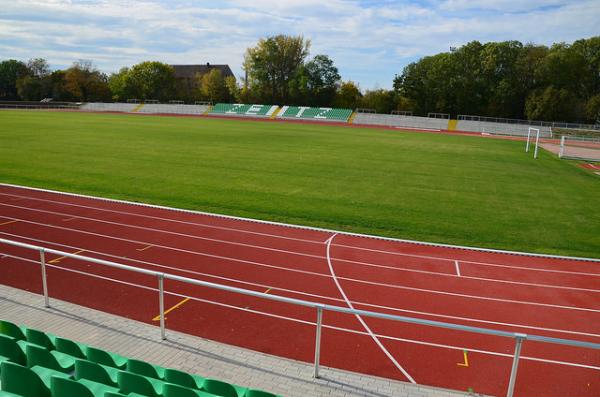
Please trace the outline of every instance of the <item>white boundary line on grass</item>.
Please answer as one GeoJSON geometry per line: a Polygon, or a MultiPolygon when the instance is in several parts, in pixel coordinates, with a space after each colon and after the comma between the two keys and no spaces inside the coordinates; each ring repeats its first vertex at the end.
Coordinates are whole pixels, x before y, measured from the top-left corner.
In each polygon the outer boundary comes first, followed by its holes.
{"type": "Polygon", "coordinates": [[[63,192],[49,189],[30,187],[21,185],[5,183],[0,183],[0,186],[10,187],[70,196],[131,205],[186,213],[203,215],[213,217],[265,224],[300,229],[324,232],[330,234],[336,233],[343,235],[380,240],[429,246],[485,252],[544,258],[564,259],[568,260],[585,261],[600,263],[600,259],[594,258],[565,256],[559,255],[543,254],[524,252],[484,248],[436,243],[371,235],[339,231],[323,228],[282,223],[235,216],[198,211],[129,201],[99,197],[88,195],[67,192],[63,192]]]}
{"type": "MultiPolygon", "coordinates": [[[[38,243],[76,250],[83,250],[88,253],[110,258],[142,264],[163,269],[167,269],[184,273],[242,284],[260,288],[262,290],[270,288],[270,289],[313,298],[344,302],[342,298],[337,298],[290,289],[259,283],[245,281],[212,274],[155,263],[108,253],[101,252],[89,249],[85,249],[80,246],[75,246],[24,236],[4,232],[0,232],[0,234],[12,238],[21,239],[38,243]]],[[[600,334],[535,326],[515,323],[510,323],[473,318],[434,313],[375,304],[358,301],[352,301],[355,305],[398,312],[441,318],[471,322],[497,325],[517,328],[534,329],[540,331],[546,331],[586,336],[596,337],[600,338],[600,334]]],[[[5,258],[13,255],[4,255],[5,258]]],[[[31,263],[38,263],[36,260],[31,263]]]]}
{"type": "MultiPolygon", "coordinates": [[[[416,384],[416,382],[408,372],[401,366],[390,352],[386,349],[359,314],[355,314],[356,317],[373,340],[394,365],[411,383],[416,384]]],[[[337,233],[334,233],[326,242],[326,255],[330,273],[336,286],[347,305],[350,309],[354,310],[354,307],[352,303],[348,298],[344,290],[341,286],[336,276],[332,263],[330,254],[331,244],[337,233]]]]}

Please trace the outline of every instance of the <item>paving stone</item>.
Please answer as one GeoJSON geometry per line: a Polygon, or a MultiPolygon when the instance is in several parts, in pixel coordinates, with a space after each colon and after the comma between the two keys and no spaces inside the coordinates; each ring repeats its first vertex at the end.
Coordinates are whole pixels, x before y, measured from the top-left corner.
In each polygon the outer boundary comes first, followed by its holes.
{"type": "Polygon", "coordinates": [[[351,397],[363,396],[374,397],[447,397],[474,396],[470,394],[427,387],[324,367],[320,369],[321,379],[313,379],[311,365],[220,343],[168,330],[166,341],[161,341],[159,328],[154,326],[51,298],[51,308],[43,308],[43,299],[39,295],[6,286],[0,285],[0,318],[48,332],[123,355],[201,375],[218,379],[291,397],[320,396],[351,397]]]}

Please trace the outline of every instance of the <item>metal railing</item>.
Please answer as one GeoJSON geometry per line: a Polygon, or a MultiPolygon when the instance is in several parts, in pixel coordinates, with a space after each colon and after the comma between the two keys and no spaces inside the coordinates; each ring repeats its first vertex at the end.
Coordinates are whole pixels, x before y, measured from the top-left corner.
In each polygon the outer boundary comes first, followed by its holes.
{"type": "Polygon", "coordinates": [[[507,397],[513,397],[522,345],[525,340],[585,348],[600,349],[600,344],[588,342],[490,329],[416,318],[342,307],[274,295],[188,278],[167,273],[154,271],[104,260],[79,255],[35,245],[0,238],[0,243],[16,247],[38,251],[40,259],[42,284],[45,307],[50,307],[46,271],[46,254],[52,254],[67,258],[75,259],[156,277],[159,291],[160,331],[161,339],[166,339],[166,332],[164,310],[164,279],[256,297],[264,299],[316,309],[315,349],[313,377],[319,378],[319,371],[323,312],[328,311],[395,321],[406,323],[481,334],[515,339],[515,346],[507,393],[507,397]]]}
{"type": "Polygon", "coordinates": [[[541,126],[557,128],[574,129],[600,130],[600,124],[587,124],[563,122],[530,120],[503,118],[481,116],[477,115],[458,115],[456,120],[463,121],[474,121],[498,123],[509,124],[514,124],[536,126],[541,126]]]}

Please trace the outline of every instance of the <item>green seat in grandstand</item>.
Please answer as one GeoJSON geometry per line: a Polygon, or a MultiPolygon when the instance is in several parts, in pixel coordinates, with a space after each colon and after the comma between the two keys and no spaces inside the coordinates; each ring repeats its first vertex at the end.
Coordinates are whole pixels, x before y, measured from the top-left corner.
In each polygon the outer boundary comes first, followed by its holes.
{"type": "Polygon", "coordinates": [[[68,377],[68,375],[48,369],[39,367],[35,367],[31,369],[11,362],[5,362],[0,365],[0,383],[3,391],[13,393],[25,397],[50,397],[50,380],[52,376],[61,377],[68,377]]]}
{"type": "Polygon", "coordinates": [[[66,373],[72,372],[74,367],[75,358],[66,354],[55,351],[49,351],[37,345],[30,344],[26,347],[27,365],[30,368],[37,366],[39,366],[66,373]]]}
{"type": "Polygon", "coordinates": [[[11,322],[4,320],[0,320],[0,334],[6,335],[18,340],[26,340],[25,335],[22,330],[18,326],[11,322]]]}
{"type": "Polygon", "coordinates": [[[76,380],[85,379],[105,384],[109,386],[117,386],[118,373],[122,371],[121,370],[108,366],[103,365],[86,360],[79,359],[75,361],[75,368],[74,376],[76,380]]]}
{"type": "Polygon", "coordinates": [[[120,391],[116,388],[99,383],[88,381],[84,383],[68,379],[56,377],[55,376],[51,378],[51,397],[105,397],[106,392],[118,393],[120,391]]]}
{"type": "Polygon", "coordinates": [[[43,347],[49,350],[54,350],[55,346],[54,341],[55,337],[38,330],[30,328],[24,328],[26,339],[29,342],[43,347]]]}
{"type": "Polygon", "coordinates": [[[182,386],[174,384],[168,383],[164,385],[163,392],[163,397],[216,397],[214,395],[182,386]]]}
{"type": "Polygon", "coordinates": [[[128,394],[131,393],[135,393],[150,397],[159,397],[162,393],[162,385],[158,385],[157,382],[151,382],[150,379],[143,376],[128,372],[123,371],[118,374],[118,385],[122,393],[128,394]]]}
{"type": "Polygon", "coordinates": [[[104,395],[104,397],[126,397],[127,395],[116,392],[105,392],[104,395]]]}
{"type": "Polygon", "coordinates": [[[0,397],[23,397],[20,395],[16,394],[0,390],[0,397]]]}
{"type": "Polygon", "coordinates": [[[86,357],[84,352],[85,346],[71,340],[64,338],[59,337],[55,337],[54,341],[55,345],[57,351],[64,353],[77,358],[85,359],[86,357]]]}
{"type": "Polygon", "coordinates": [[[140,375],[157,379],[164,379],[165,368],[158,366],[153,365],[141,360],[132,359],[128,359],[126,367],[127,371],[140,375]]]}
{"type": "Polygon", "coordinates": [[[170,368],[166,368],[164,374],[164,380],[167,382],[194,389],[200,389],[203,384],[205,379],[199,376],[190,374],[185,372],[170,368]]]}
{"type": "Polygon", "coordinates": [[[108,352],[97,348],[89,347],[89,345],[86,349],[86,356],[88,360],[96,363],[113,367],[121,369],[125,368],[127,363],[127,359],[117,354],[108,352]]]}
{"type": "Polygon", "coordinates": [[[238,386],[214,379],[206,378],[202,386],[202,390],[207,392],[213,394],[224,397],[242,397],[248,389],[238,386]]]}
{"type": "Polygon", "coordinates": [[[8,336],[0,334],[0,356],[4,357],[8,360],[21,365],[26,365],[26,356],[24,351],[14,339],[8,336]]]}

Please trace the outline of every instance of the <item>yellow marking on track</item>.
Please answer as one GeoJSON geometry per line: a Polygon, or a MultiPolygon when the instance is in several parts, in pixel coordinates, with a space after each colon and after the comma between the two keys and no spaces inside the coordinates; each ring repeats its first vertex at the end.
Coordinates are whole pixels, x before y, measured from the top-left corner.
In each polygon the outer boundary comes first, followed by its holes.
{"type": "Polygon", "coordinates": [[[66,222],[77,219],[79,217],[70,217],[72,218],[63,219],[64,222],[66,222]]]}
{"type": "MultiPolygon", "coordinates": [[[[181,301],[164,312],[165,315],[176,309],[188,301],[191,298],[187,297],[189,298],[186,298],[181,301]]],[[[151,320],[153,321],[159,321],[161,316],[160,315],[160,314],[158,315],[151,320]]],[[[165,320],[167,319],[165,316],[165,320]]]]}
{"type": "Polygon", "coordinates": [[[144,251],[152,247],[154,245],[147,245],[146,247],[140,248],[136,248],[136,250],[142,252],[140,251],[144,251]]]}
{"type": "Polygon", "coordinates": [[[3,222],[5,223],[0,223],[0,226],[6,225],[18,222],[18,220],[10,220],[12,221],[3,222]]]}
{"type": "Polygon", "coordinates": [[[263,293],[268,294],[272,289],[272,288],[269,288],[263,293]]]}
{"type": "Polygon", "coordinates": [[[464,362],[462,363],[457,363],[458,366],[469,367],[468,354],[467,350],[464,350],[463,352],[463,356],[464,362]]]}
{"type": "MultiPolygon", "coordinates": [[[[50,261],[47,263],[54,264],[60,262],[61,260],[66,258],[68,256],[63,256],[58,258],[57,258],[50,261]]],[[[85,250],[80,250],[73,253],[71,254],[75,255],[79,254],[83,252],[85,252],[85,250]]]]}

